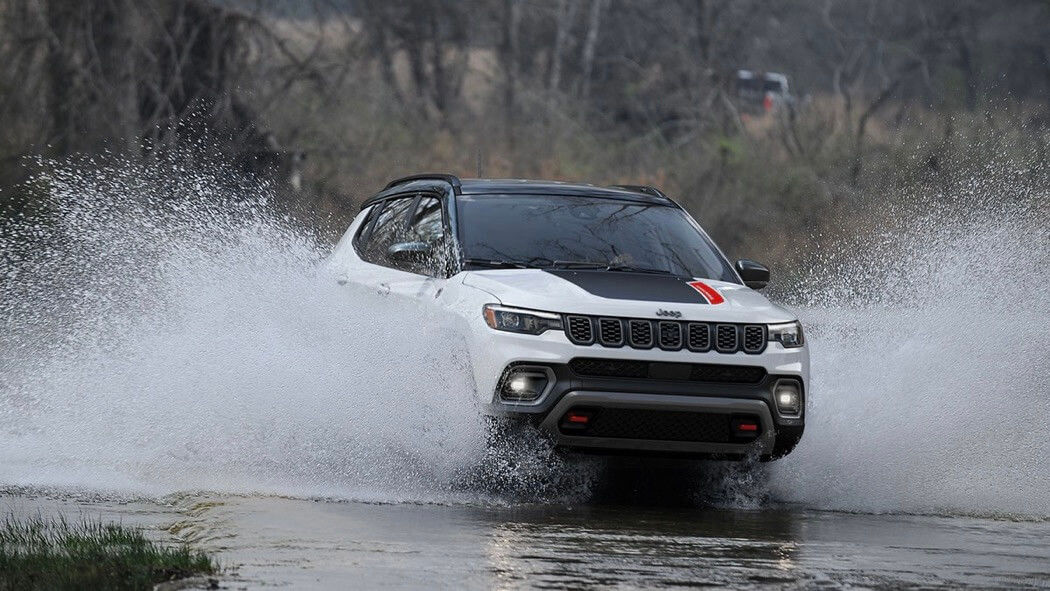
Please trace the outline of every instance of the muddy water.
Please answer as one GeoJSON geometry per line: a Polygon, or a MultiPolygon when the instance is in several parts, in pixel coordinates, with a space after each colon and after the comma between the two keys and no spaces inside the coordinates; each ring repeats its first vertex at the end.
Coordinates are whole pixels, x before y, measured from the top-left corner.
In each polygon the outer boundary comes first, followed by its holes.
{"type": "Polygon", "coordinates": [[[24,494],[0,496],[4,512],[80,515],[113,519],[150,528],[159,539],[184,539],[215,553],[228,571],[221,584],[234,589],[296,588],[300,589],[390,588],[405,589],[586,588],[887,588],[1050,588],[1050,522],[904,515],[871,515],[813,511],[785,506],[750,510],[593,504],[498,506],[337,502],[258,496],[180,495],[157,501],[117,501],[87,496],[24,494]]]}

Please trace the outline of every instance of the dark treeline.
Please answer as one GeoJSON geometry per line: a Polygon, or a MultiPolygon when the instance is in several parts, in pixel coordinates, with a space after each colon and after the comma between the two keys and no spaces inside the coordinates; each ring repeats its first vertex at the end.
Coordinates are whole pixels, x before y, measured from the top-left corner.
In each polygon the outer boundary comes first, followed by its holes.
{"type": "Polygon", "coordinates": [[[660,184],[690,208],[731,251],[786,260],[799,233],[832,230],[862,219],[877,202],[931,188],[949,194],[975,165],[996,161],[1033,169],[1046,163],[1050,117],[1050,6],[1046,0],[781,0],[406,0],[395,2],[340,0],[0,0],[0,201],[8,212],[33,205],[33,190],[24,184],[35,157],[116,154],[129,158],[220,158],[272,182],[289,204],[341,226],[361,199],[394,175],[422,171],[660,184]],[[788,86],[750,96],[738,70],[785,75],[788,86]]]}

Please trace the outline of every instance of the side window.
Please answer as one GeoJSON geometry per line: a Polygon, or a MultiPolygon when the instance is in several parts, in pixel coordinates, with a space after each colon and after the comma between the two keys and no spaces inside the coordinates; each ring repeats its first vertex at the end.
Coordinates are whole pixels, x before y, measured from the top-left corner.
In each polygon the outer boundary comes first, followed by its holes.
{"type": "Polygon", "coordinates": [[[420,199],[416,209],[408,233],[412,241],[425,244],[427,248],[421,251],[407,263],[406,269],[412,272],[433,276],[445,276],[451,260],[445,233],[444,214],[441,200],[435,197],[425,196],[420,199]]]}
{"type": "Polygon", "coordinates": [[[405,241],[407,233],[407,216],[415,201],[415,196],[390,200],[377,216],[368,236],[362,238],[360,253],[364,260],[377,264],[388,266],[393,266],[388,259],[388,250],[392,244],[405,241]]]}
{"type": "Polygon", "coordinates": [[[410,230],[414,238],[419,241],[434,245],[441,243],[444,239],[444,225],[441,201],[434,197],[423,197],[417,207],[410,230]]]}
{"type": "Polygon", "coordinates": [[[381,202],[372,206],[366,218],[362,223],[355,238],[354,245],[360,250],[368,241],[375,222],[378,215],[383,209],[386,204],[385,202],[381,202]]]}

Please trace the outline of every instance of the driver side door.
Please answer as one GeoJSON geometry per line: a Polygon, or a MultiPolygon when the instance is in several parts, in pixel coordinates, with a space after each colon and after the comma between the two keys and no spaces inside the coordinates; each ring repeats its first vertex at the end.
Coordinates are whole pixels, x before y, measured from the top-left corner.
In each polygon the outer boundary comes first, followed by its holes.
{"type": "Polygon", "coordinates": [[[376,207],[381,207],[362,231],[357,244],[357,252],[362,260],[349,270],[355,282],[373,287],[380,293],[389,293],[417,299],[437,296],[445,282],[451,259],[448,235],[447,214],[442,200],[436,195],[423,193],[407,195],[388,200],[376,207]]]}

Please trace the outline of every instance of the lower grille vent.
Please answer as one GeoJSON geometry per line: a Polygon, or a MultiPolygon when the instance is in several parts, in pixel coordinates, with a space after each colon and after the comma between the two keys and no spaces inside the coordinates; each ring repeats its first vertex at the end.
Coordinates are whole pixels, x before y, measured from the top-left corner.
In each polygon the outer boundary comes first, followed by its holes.
{"type": "Polygon", "coordinates": [[[734,441],[730,415],[725,414],[614,408],[602,408],[594,416],[586,432],[587,436],[600,437],[651,440],[726,443],[734,441]]]}
{"type": "Polygon", "coordinates": [[[580,376],[595,377],[611,377],[632,379],[684,380],[697,382],[755,384],[760,382],[767,376],[763,367],[714,364],[668,363],[643,361],[590,358],[575,358],[570,361],[569,365],[573,372],[580,376]]]}

